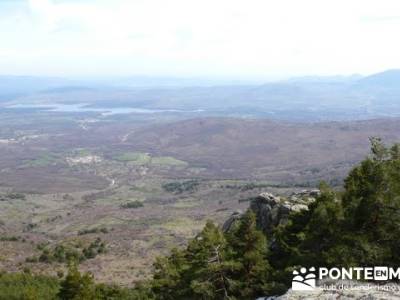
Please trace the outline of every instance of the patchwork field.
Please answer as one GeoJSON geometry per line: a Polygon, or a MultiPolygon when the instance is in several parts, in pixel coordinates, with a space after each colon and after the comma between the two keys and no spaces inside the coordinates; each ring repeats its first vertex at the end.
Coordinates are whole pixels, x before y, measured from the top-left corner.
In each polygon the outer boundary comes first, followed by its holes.
{"type": "Polygon", "coordinates": [[[72,258],[79,259],[82,269],[92,271],[98,281],[109,282],[115,281],[130,285],[147,277],[156,256],[167,252],[173,247],[182,245],[199,231],[208,219],[221,223],[235,210],[247,208],[249,199],[264,191],[282,194],[314,186],[322,179],[339,186],[344,174],[368,153],[368,137],[381,136],[385,142],[400,140],[400,123],[398,119],[307,124],[282,123],[265,120],[216,118],[182,120],[178,117],[132,115],[121,118],[91,114],[59,114],[34,112],[25,115],[2,113],[0,120],[0,270],[20,270],[25,269],[57,275],[65,271],[67,261],[72,258]]]}

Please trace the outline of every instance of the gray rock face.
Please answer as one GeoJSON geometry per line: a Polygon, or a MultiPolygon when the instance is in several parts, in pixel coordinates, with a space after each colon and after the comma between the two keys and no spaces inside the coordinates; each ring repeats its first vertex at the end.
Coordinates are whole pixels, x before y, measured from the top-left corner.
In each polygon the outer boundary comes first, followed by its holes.
{"type": "Polygon", "coordinates": [[[321,299],[322,300],[340,299],[345,300],[356,300],[360,299],[367,300],[373,300],[400,299],[400,284],[390,284],[380,285],[370,284],[366,285],[359,282],[349,281],[337,281],[335,282],[324,282],[329,289],[316,288],[312,291],[294,291],[290,289],[286,294],[276,297],[272,297],[258,298],[264,300],[298,300],[302,299],[317,300],[321,299]],[[350,286],[353,288],[348,288],[350,286]],[[344,289],[343,287],[348,287],[344,289]]]}
{"type": "Polygon", "coordinates": [[[290,213],[294,211],[307,210],[309,204],[315,201],[315,197],[319,195],[319,190],[305,190],[298,193],[294,193],[288,198],[282,198],[269,193],[262,193],[250,203],[250,208],[256,215],[258,227],[262,229],[267,234],[271,233],[276,226],[286,224],[290,213]]]}
{"type": "Polygon", "coordinates": [[[240,220],[241,217],[243,213],[243,212],[239,210],[232,213],[232,214],[224,223],[222,226],[223,233],[224,232],[228,232],[237,221],[240,220]]]}
{"type": "MultiPolygon", "coordinates": [[[[308,205],[314,201],[316,197],[320,194],[320,190],[304,190],[298,193],[294,193],[287,198],[282,198],[269,193],[263,193],[251,201],[249,209],[250,209],[255,213],[257,220],[257,226],[267,234],[271,233],[276,226],[284,224],[288,221],[289,214],[293,211],[298,211],[308,209],[308,205]]],[[[242,214],[241,212],[234,212],[231,216],[222,226],[223,231],[229,231],[232,227],[240,218],[242,214]]]]}
{"type": "Polygon", "coordinates": [[[274,195],[269,193],[262,193],[254,200],[250,204],[250,208],[256,215],[257,223],[258,227],[262,229],[266,233],[270,233],[274,228],[280,224],[284,224],[287,220],[287,218],[290,212],[290,206],[282,201],[280,197],[274,195]]]}

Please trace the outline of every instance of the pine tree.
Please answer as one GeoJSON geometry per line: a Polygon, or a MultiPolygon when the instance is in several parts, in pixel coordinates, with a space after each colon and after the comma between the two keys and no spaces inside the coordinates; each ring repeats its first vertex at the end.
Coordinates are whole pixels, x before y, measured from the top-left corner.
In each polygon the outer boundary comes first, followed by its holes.
{"type": "Polygon", "coordinates": [[[231,258],[235,263],[235,268],[232,273],[232,277],[230,289],[237,298],[242,299],[249,299],[267,295],[271,288],[269,284],[271,269],[267,259],[267,242],[266,238],[261,231],[256,228],[256,219],[254,213],[249,210],[243,216],[238,227],[228,236],[231,258]]]}
{"type": "Polygon", "coordinates": [[[167,300],[178,299],[182,299],[187,292],[188,288],[188,283],[184,281],[184,275],[188,268],[188,264],[185,257],[185,251],[176,249],[172,249],[171,254],[167,257],[158,257],[154,265],[155,270],[151,286],[152,291],[157,295],[157,299],[167,300]]]}
{"type": "Polygon", "coordinates": [[[92,275],[88,273],[81,274],[77,268],[76,264],[71,264],[67,275],[65,279],[61,282],[59,291],[58,296],[61,300],[95,300],[95,287],[92,275]]]}
{"type": "MultiPolygon", "coordinates": [[[[337,244],[339,244],[342,238],[341,225],[343,221],[343,212],[340,200],[335,192],[323,181],[320,185],[321,195],[309,207],[309,217],[307,225],[302,230],[302,232],[299,236],[301,237],[298,243],[299,250],[298,264],[301,260],[301,265],[310,267],[313,266],[330,266],[331,257],[332,257],[330,250],[337,244]]],[[[337,256],[333,259],[337,262],[337,256]]]]}
{"type": "Polygon", "coordinates": [[[196,295],[198,299],[230,299],[229,292],[229,279],[226,275],[232,267],[230,262],[226,260],[226,252],[227,242],[221,230],[209,220],[206,224],[202,232],[193,240],[189,244],[187,251],[187,257],[190,262],[190,274],[191,280],[190,285],[194,294],[196,295]]]}
{"type": "Polygon", "coordinates": [[[226,258],[226,249],[227,245],[226,240],[221,230],[211,222],[207,222],[203,230],[194,239],[190,241],[187,249],[181,250],[173,249],[169,257],[158,258],[155,264],[155,271],[152,283],[152,290],[156,295],[156,299],[230,299],[229,292],[229,279],[226,274],[233,269],[230,262],[226,258]]]}
{"type": "Polygon", "coordinates": [[[364,265],[395,264],[400,263],[397,253],[400,247],[398,241],[398,237],[400,233],[400,166],[399,145],[395,145],[389,150],[378,140],[373,140],[371,149],[373,156],[365,160],[358,166],[353,169],[345,181],[345,191],[343,197],[343,206],[345,213],[346,220],[344,230],[349,233],[352,232],[352,246],[355,260],[364,265]]]}

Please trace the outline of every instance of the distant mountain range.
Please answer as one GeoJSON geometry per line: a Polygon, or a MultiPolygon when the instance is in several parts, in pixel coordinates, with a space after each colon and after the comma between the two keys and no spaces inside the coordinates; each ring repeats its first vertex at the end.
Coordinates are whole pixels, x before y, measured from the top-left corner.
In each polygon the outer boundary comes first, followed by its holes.
{"type": "Polygon", "coordinates": [[[387,71],[375,74],[362,78],[356,82],[357,85],[374,87],[385,88],[400,89],[400,70],[396,69],[392,70],[387,70],[387,71]]]}
{"type": "Polygon", "coordinates": [[[270,82],[262,84],[239,82],[230,82],[184,79],[140,77],[136,77],[97,81],[90,81],[68,80],[56,78],[0,76],[0,100],[16,103],[57,102],[86,103],[91,106],[104,107],[127,107],[159,109],[202,110],[209,115],[247,116],[252,117],[263,117],[301,121],[360,119],[380,117],[400,116],[400,70],[390,70],[364,77],[359,75],[347,76],[319,77],[314,76],[294,78],[277,82],[270,82]]]}
{"type": "MultiPolygon", "coordinates": [[[[142,76],[120,77],[96,79],[69,79],[58,77],[24,76],[0,75],[0,89],[2,93],[6,90],[14,92],[34,90],[35,91],[67,86],[76,86],[78,87],[87,85],[92,87],[96,86],[126,88],[164,88],[169,87],[173,88],[190,87],[199,87],[243,85],[247,86],[252,85],[261,85],[263,80],[244,80],[222,79],[189,78],[150,76],[142,76]]],[[[400,69],[394,69],[364,77],[358,74],[347,76],[309,76],[295,77],[274,82],[268,82],[264,84],[274,84],[278,82],[285,84],[318,83],[350,83],[369,84],[389,86],[398,85],[400,78],[400,69]]]]}

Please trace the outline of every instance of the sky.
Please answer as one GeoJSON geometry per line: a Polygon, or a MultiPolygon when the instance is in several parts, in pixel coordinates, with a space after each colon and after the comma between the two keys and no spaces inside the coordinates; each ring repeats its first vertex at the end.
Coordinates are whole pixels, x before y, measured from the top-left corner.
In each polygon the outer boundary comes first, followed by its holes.
{"type": "Polygon", "coordinates": [[[0,0],[0,74],[73,77],[108,76],[127,76],[136,75],[251,79],[262,78],[281,78],[306,75],[369,74],[393,68],[400,68],[400,1],[394,0],[200,0],[0,0]]]}

